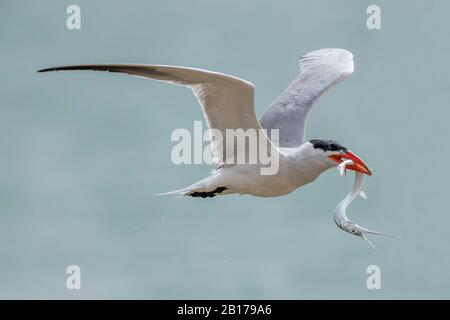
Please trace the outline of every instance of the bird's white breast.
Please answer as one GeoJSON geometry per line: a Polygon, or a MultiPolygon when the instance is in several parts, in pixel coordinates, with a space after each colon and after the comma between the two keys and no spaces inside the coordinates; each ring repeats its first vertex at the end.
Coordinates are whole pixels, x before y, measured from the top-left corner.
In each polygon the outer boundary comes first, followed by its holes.
{"type": "Polygon", "coordinates": [[[329,166],[321,163],[309,155],[298,148],[280,148],[279,169],[274,175],[261,175],[259,165],[236,165],[232,167],[224,169],[219,180],[223,180],[223,184],[229,186],[230,192],[244,194],[249,194],[257,196],[268,197],[279,196],[287,194],[302,186],[314,181],[322,172],[329,168],[329,166]]]}

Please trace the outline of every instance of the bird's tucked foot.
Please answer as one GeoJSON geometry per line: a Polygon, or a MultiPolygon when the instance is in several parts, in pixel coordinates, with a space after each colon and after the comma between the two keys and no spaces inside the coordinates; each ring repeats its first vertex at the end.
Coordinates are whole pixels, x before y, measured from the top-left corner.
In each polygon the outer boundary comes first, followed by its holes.
{"type": "Polygon", "coordinates": [[[209,197],[210,198],[214,197],[218,194],[223,192],[223,191],[227,189],[226,187],[217,187],[215,190],[206,192],[196,191],[186,194],[187,195],[193,197],[200,197],[205,198],[209,197]]]}

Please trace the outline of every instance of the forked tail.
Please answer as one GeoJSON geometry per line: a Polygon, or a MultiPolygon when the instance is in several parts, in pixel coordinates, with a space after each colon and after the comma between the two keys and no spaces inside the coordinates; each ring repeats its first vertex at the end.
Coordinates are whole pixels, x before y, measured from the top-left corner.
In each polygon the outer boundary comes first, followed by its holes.
{"type": "Polygon", "coordinates": [[[211,182],[212,175],[202,180],[187,187],[180,189],[164,193],[154,194],[155,195],[177,195],[181,197],[186,196],[206,198],[211,198],[226,191],[228,188],[224,186],[214,186],[211,182]]]}

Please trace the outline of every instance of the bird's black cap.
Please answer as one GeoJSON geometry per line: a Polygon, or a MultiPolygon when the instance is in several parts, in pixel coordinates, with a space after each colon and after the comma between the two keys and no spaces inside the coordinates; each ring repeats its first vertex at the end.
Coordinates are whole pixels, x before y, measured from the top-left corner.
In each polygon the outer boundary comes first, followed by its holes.
{"type": "Polygon", "coordinates": [[[345,147],[336,141],[334,140],[333,140],[314,139],[309,141],[313,146],[316,149],[321,149],[324,151],[344,151],[345,153],[349,149],[345,147]]]}

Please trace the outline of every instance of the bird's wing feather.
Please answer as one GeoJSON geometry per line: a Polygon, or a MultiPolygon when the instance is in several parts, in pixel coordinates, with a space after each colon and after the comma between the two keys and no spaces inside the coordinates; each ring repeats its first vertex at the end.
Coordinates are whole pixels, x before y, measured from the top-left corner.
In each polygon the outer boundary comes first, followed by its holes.
{"type": "Polygon", "coordinates": [[[230,150],[224,150],[225,129],[261,129],[254,110],[254,87],[252,83],[239,78],[219,73],[198,69],[172,66],[158,65],[114,64],[97,64],[93,65],[78,65],[48,68],[38,71],[40,72],[70,70],[90,70],[116,72],[168,82],[173,84],[186,86],[191,89],[201,105],[206,120],[210,128],[221,130],[224,139],[213,139],[212,150],[215,163],[219,164],[223,164],[224,154],[229,154],[230,150]]]}
{"type": "MultiPolygon", "coordinates": [[[[328,89],[347,77],[352,74],[354,69],[353,56],[349,51],[342,49],[320,49],[301,56],[299,60],[300,74],[289,86],[271,105],[260,117],[260,124],[265,129],[279,129],[279,136],[278,147],[297,147],[303,143],[305,138],[305,128],[308,115],[313,106],[315,101],[328,89]]],[[[271,141],[277,146],[277,141],[271,141]]]]}

